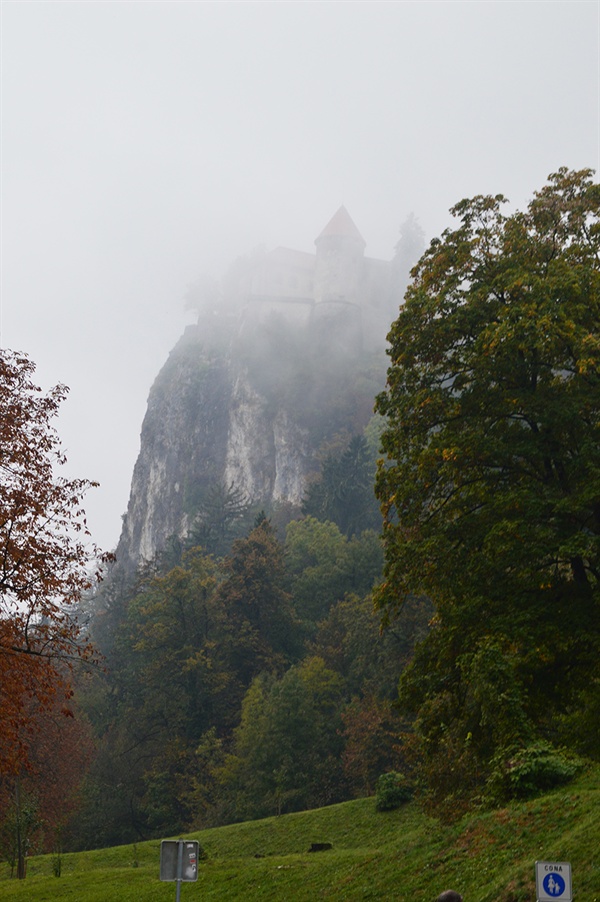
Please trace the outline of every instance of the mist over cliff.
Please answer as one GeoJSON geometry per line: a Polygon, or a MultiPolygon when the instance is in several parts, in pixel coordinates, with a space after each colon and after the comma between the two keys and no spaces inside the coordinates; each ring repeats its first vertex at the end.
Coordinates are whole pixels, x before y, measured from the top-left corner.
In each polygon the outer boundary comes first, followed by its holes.
{"type": "Polygon", "coordinates": [[[392,262],[369,259],[364,253],[365,242],[343,206],[315,239],[316,254],[281,248],[237,259],[219,285],[204,278],[189,289],[187,303],[198,312],[197,323],[187,327],[152,386],[142,428],[140,453],[133,474],[130,498],[116,557],[127,570],[155,557],[171,539],[226,540],[228,527],[242,523],[250,512],[262,510],[283,524],[299,513],[308,486],[318,475],[324,454],[362,433],[372,417],[374,395],[384,387],[386,365],[385,338],[399,305],[410,266],[418,256],[419,228],[410,220],[392,262]]]}

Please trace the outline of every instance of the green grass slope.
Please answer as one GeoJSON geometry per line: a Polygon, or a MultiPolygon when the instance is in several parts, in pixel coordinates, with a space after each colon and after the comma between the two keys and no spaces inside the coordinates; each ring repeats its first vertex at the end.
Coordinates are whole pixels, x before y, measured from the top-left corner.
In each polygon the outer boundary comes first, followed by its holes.
{"type": "MultiPolygon", "coordinates": [[[[600,902],[600,769],[594,768],[568,786],[526,803],[463,818],[459,823],[447,827],[422,814],[414,802],[392,812],[377,813],[371,798],[317,810],[187,834],[185,838],[198,839],[207,856],[200,864],[198,882],[182,884],[181,902],[196,900],[262,900],[403,900],[433,902],[441,890],[452,887],[463,893],[466,902],[535,902],[534,864],[536,860],[571,861],[574,899],[578,902],[600,902]],[[312,842],[330,842],[333,847],[329,852],[307,853],[312,842]]],[[[10,879],[8,866],[0,864],[0,899],[18,902],[61,902],[159,902],[176,899],[176,884],[159,881],[160,841],[63,856],[63,876],[52,877],[52,858],[47,855],[29,859],[27,880],[10,879]]]]}

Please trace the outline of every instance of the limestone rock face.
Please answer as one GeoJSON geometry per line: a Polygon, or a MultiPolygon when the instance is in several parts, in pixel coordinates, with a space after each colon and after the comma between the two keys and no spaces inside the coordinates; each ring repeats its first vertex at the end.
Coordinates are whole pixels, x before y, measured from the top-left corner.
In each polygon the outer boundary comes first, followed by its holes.
{"type": "Polygon", "coordinates": [[[270,410],[268,401],[249,384],[246,372],[238,373],[232,392],[229,415],[229,431],[226,451],[224,477],[225,484],[239,487],[250,500],[263,502],[269,507],[278,502],[289,502],[295,505],[300,505],[304,493],[307,475],[312,466],[313,457],[306,430],[302,430],[294,421],[289,411],[284,409],[270,410]]]}
{"type": "Polygon", "coordinates": [[[202,498],[217,486],[233,487],[248,501],[270,511],[278,502],[300,506],[309,473],[315,468],[315,449],[309,439],[308,430],[298,425],[292,412],[263,394],[252,385],[245,365],[230,354],[216,353],[203,347],[201,330],[190,327],[171,353],[150,391],[147,410],[142,427],[140,453],[134,469],[129,503],[117,552],[117,559],[127,570],[153,558],[164,547],[171,536],[187,537],[202,498]]]}

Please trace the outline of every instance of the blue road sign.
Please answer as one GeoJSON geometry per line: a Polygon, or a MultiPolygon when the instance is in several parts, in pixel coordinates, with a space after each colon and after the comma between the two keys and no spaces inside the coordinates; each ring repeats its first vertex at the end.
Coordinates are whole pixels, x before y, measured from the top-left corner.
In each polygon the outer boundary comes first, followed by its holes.
{"type": "Polygon", "coordinates": [[[564,894],[566,885],[564,880],[560,874],[549,873],[545,876],[542,882],[542,885],[545,892],[552,897],[560,898],[564,894]]]}
{"type": "Polygon", "coordinates": [[[552,900],[560,900],[560,902],[572,902],[571,867],[569,862],[559,862],[537,861],[535,865],[536,871],[536,896],[537,902],[552,902],[552,900]]]}

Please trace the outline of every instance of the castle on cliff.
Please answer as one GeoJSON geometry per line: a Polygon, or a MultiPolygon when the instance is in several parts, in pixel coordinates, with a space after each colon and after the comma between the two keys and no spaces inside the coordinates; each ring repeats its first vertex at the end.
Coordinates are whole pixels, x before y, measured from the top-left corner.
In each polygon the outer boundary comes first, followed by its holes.
{"type": "Polygon", "coordinates": [[[352,349],[381,346],[398,309],[403,289],[393,262],[365,257],[366,243],[345,207],[341,206],[315,240],[315,254],[279,246],[270,252],[259,251],[235,265],[219,291],[204,293],[203,300],[195,305],[199,310],[199,327],[210,328],[210,315],[223,314],[236,318],[240,333],[249,336],[259,325],[278,320],[312,332],[316,336],[327,336],[329,342],[352,349]]]}
{"type": "MultiPolygon", "coordinates": [[[[150,561],[167,546],[170,536],[187,537],[204,500],[218,487],[233,487],[253,504],[268,510],[299,510],[309,481],[318,468],[321,444],[344,430],[358,434],[371,418],[373,397],[385,375],[384,342],[402,299],[408,271],[418,254],[407,255],[398,243],[393,261],[386,262],[365,257],[365,242],[345,208],[341,206],[317,237],[313,254],[281,247],[237,258],[219,284],[205,276],[188,289],[187,307],[198,312],[198,323],[188,326],[152,385],[142,429],[140,453],[134,469],[130,499],[116,556],[126,569],[134,570],[142,560],[150,561]],[[332,372],[342,374],[330,393],[332,372]],[[298,366],[300,356],[307,369],[298,366]]],[[[410,220],[401,237],[418,235],[418,227],[410,220]]]]}

